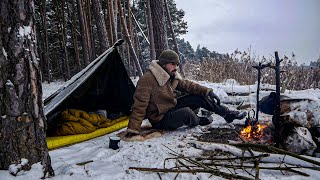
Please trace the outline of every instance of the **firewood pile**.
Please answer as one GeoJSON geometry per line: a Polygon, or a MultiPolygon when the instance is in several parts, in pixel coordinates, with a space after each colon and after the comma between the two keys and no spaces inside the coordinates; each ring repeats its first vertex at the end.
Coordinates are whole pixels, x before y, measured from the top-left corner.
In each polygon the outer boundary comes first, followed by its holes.
{"type": "Polygon", "coordinates": [[[320,171],[320,162],[280,149],[267,145],[244,143],[230,143],[228,149],[231,151],[225,150],[227,149],[221,150],[217,149],[213,150],[206,150],[198,144],[194,144],[194,147],[200,149],[204,150],[202,155],[195,157],[196,156],[189,157],[174,151],[167,147],[169,150],[169,154],[173,156],[165,159],[163,168],[130,167],[129,169],[138,171],[158,173],[159,178],[162,179],[160,173],[176,173],[175,179],[180,173],[190,173],[194,174],[201,173],[205,173],[229,179],[260,179],[260,171],[277,171],[283,174],[288,173],[299,175],[306,177],[310,176],[302,169],[308,169],[318,171],[320,171]],[[290,156],[310,164],[303,166],[300,163],[296,164],[289,161],[285,161],[285,157],[289,157],[290,156]],[[270,162],[270,156],[275,154],[283,154],[283,158],[277,162],[270,162]],[[170,161],[175,161],[175,167],[167,167],[166,163],[170,161]],[[236,148],[243,153],[238,153],[233,150],[236,148]],[[255,148],[255,151],[251,150],[255,148]]]}

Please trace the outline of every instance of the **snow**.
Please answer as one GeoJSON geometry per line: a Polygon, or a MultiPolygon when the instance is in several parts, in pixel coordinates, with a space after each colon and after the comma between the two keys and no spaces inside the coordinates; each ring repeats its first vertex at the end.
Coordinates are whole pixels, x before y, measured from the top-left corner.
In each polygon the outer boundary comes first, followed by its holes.
{"type": "Polygon", "coordinates": [[[12,86],[13,87],[14,86],[11,80],[7,80],[6,85],[7,86],[12,86]]]}
{"type": "Polygon", "coordinates": [[[58,90],[59,88],[64,87],[65,87],[65,82],[61,81],[56,81],[58,82],[48,83],[46,82],[42,84],[43,88],[42,86],[43,90],[43,100],[45,99],[58,90]]]}
{"type": "MultiPolygon", "coordinates": [[[[129,170],[130,167],[163,168],[165,159],[165,164],[166,168],[175,167],[175,160],[166,160],[165,158],[174,157],[170,154],[172,150],[185,156],[201,156],[203,150],[220,150],[231,153],[237,156],[241,156],[243,151],[233,146],[224,144],[200,142],[195,137],[208,131],[209,127],[220,127],[233,128],[235,124],[244,122],[239,119],[230,124],[225,123],[223,118],[215,114],[211,116],[215,121],[208,126],[197,126],[193,128],[182,127],[177,130],[168,132],[160,137],[151,139],[141,142],[130,142],[120,141],[120,149],[114,150],[109,148],[109,138],[124,130],[124,129],[90,140],[84,142],[50,151],[51,160],[55,175],[51,180],[62,180],[77,179],[81,180],[92,179],[98,180],[111,179],[160,179],[159,174],[162,179],[174,179],[177,173],[165,173],[141,172],[134,170],[129,170]]],[[[245,99],[255,104],[255,99],[256,85],[251,85],[241,86],[229,80],[228,83],[215,84],[208,82],[197,82],[203,85],[214,89],[218,96],[225,99],[229,98],[226,93],[233,92],[251,92],[250,96],[245,99]]],[[[307,174],[311,177],[306,177],[292,173],[267,170],[260,170],[260,179],[319,179],[319,172],[314,170],[303,168],[296,169],[307,174]]],[[[261,164],[265,166],[276,166],[295,165],[313,167],[314,165],[290,156],[286,156],[279,154],[271,154],[263,159],[261,164]]],[[[9,171],[0,170],[0,179],[19,179],[23,180],[30,179],[40,179],[42,176],[42,166],[38,163],[33,165],[31,170],[26,172],[20,171],[16,177],[10,175],[9,171]]],[[[311,89],[302,91],[287,91],[283,95],[311,98],[320,104],[320,89],[311,89]]],[[[209,174],[201,173],[194,174],[180,173],[175,179],[223,179],[209,174]]],[[[65,82],[55,82],[57,83],[43,84],[43,98],[47,97],[61,87],[65,86],[65,82]]],[[[259,112],[259,118],[264,121],[271,121],[271,116],[259,112]]],[[[313,107],[311,104],[302,106],[304,110],[313,107]]],[[[306,157],[320,162],[320,158],[305,156],[306,157]]],[[[274,85],[262,85],[266,87],[273,89],[274,85]]],[[[271,92],[262,91],[263,97],[271,92]]],[[[239,174],[249,176],[242,171],[239,174]]],[[[232,109],[236,107],[233,105],[228,105],[232,109]]],[[[247,152],[245,152],[246,157],[251,155],[247,152]]],[[[17,166],[12,166],[12,172],[17,166]]],[[[143,124],[149,124],[145,120],[143,124]]],[[[257,155],[261,152],[253,152],[257,155]]]]}
{"type": "Polygon", "coordinates": [[[21,27],[20,25],[19,30],[19,34],[20,36],[18,37],[22,37],[27,36],[29,40],[30,38],[31,40],[31,35],[30,37],[31,31],[31,27],[29,26],[25,26],[21,27]]]}
{"type": "Polygon", "coordinates": [[[290,97],[291,98],[302,99],[306,99],[315,100],[316,101],[320,99],[320,89],[318,88],[316,89],[311,89],[296,91],[286,90],[285,95],[290,97]]]}
{"type": "Polygon", "coordinates": [[[310,99],[312,98],[303,98],[307,96],[302,96],[304,97],[300,97],[297,99],[303,99],[297,102],[290,103],[290,107],[291,111],[283,114],[283,115],[287,115],[290,117],[290,121],[294,122],[294,123],[304,127],[316,127],[320,126],[320,103],[318,99],[313,97],[311,101],[310,99]]]}
{"type": "MultiPolygon", "coordinates": [[[[29,180],[42,179],[40,178],[44,176],[43,175],[42,171],[43,167],[39,161],[39,163],[33,164],[30,171],[23,171],[23,170],[19,172],[18,173],[16,176],[11,175],[10,172],[15,172],[10,170],[8,171],[0,171],[0,179],[3,180],[8,180],[12,179],[19,180],[29,180]]],[[[12,170],[16,170],[14,168],[18,169],[16,168],[18,167],[14,167],[11,165],[12,170]]],[[[21,164],[20,164],[16,166],[19,166],[20,168],[21,164]]]]}
{"type": "Polygon", "coordinates": [[[9,167],[9,172],[14,174],[18,174],[17,173],[22,166],[27,164],[28,162],[28,160],[23,158],[22,160],[21,158],[21,163],[19,164],[11,164],[9,167]]]}
{"type": "Polygon", "coordinates": [[[306,151],[305,153],[309,155],[312,155],[313,152],[317,147],[316,143],[312,140],[312,136],[308,129],[303,127],[295,127],[292,134],[287,137],[286,142],[287,146],[286,147],[292,151],[290,152],[301,153],[302,151],[306,151]]]}
{"type": "Polygon", "coordinates": [[[2,51],[5,58],[6,60],[7,58],[7,53],[5,49],[3,48],[5,47],[2,47],[2,51]]]}

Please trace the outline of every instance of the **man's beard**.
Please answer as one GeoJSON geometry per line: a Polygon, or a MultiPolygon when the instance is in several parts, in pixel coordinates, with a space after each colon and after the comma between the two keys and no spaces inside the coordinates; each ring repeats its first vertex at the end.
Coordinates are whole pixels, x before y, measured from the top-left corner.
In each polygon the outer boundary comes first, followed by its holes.
{"type": "Polygon", "coordinates": [[[173,70],[170,75],[170,78],[172,79],[176,78],[175,77],[176,70],[173,70]]]}
{"type": "Polygon", "coordinates": [[[175,74],[177,71],[177,69],[175,69],[170,72],[169,69],[168,69],[164,67],[162,68],[171,76],[175,76],[175,74]]]}
{"type": "Polygon", "coordinates": [[[172,70],[170,74],[170,76],[175,76],[175,73],[178,71],[176,70],[172,70]]]}

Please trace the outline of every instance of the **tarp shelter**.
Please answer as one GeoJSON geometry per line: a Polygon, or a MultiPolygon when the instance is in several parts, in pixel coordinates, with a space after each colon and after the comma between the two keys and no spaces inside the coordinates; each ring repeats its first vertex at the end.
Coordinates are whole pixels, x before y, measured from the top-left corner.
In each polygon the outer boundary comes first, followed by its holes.
{"type": "Polygon", "coordinates": [[[88,112],[102,109],[107,111],[108,117],[111,115],[129,115],[131,107],[133,103],[133,95],[135,88],[131,80],[128,75],[117,49],[116,45],[114,45],[92,62],[84,69],[73,77],[66,86],[61,88],[53,94],[44,100],[44,110],[49,126],[54,127],[55,121],[58,114],[66,109],[80,109],[88,112]]]}

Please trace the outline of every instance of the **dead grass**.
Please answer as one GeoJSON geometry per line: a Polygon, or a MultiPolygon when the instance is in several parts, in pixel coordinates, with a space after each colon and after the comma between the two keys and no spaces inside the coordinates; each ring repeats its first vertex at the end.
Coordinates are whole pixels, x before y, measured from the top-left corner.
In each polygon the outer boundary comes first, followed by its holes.
{"type": "MultiPolygon", "coordinates": [[[[189,61],[184,65],[184,69],[186,77],[187,78],[199,81],[206,81],[220,83],[218,82],[223,82],[227,79],[234,79],[242,85],[249,84],[253,84],[257,81],[257,77],[258,71],[251,67],[258,64],[258,62],[262,62],[262,64],[270,62],[274,63],[275,62],[274,58],[268,60],[264,57],[258,58],[247,53],[243,52],[235,51],[236,52],[221,59],[211,58],[204,59],[200,61],[189,61]]],[[[287,89],[294,90],[300,90],[312,88],[320,88],[320,67],[311,67],[298,65],[294,60],[294,56],[290,59],[284,55],[281,65],[281,70],[285,71],[281,75],[281,82],[283,83],[289,76],[291,72],[294,75],[292,80],[288,85],[287,89]]],[[[275,84],[275,73],[274,69],[270,68],[265,68],[262,72],[261,83],[275,84]]]]}

